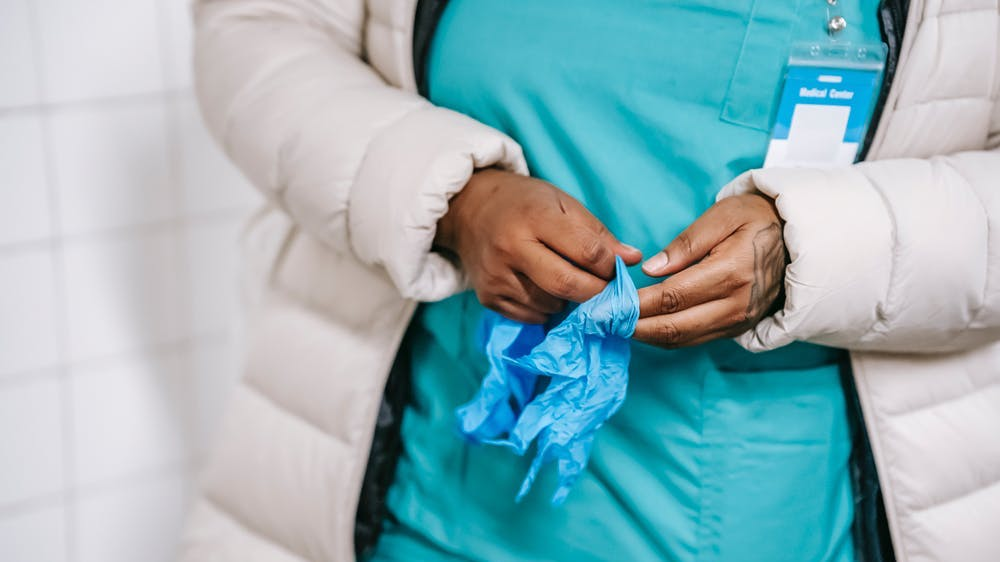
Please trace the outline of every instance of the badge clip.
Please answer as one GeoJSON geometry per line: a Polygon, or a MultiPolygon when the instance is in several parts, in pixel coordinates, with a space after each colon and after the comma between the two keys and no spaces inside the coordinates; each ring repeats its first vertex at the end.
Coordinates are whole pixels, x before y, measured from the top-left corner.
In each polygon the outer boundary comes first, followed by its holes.
{"type": "Polygon", "coordinates": [[[765,161],[764,167],[838,167],[851,165],[855,162],[867,129],[875,100],[880,89],[887,50],[884,44],[857,45],[832,42],[824,43],[800,43],[792,46],[777,113],[765,161]]]}

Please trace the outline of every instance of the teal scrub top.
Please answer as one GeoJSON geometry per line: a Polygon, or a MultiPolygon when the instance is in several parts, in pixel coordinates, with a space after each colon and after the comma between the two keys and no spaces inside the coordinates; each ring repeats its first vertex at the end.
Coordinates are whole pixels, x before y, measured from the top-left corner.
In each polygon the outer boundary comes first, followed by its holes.
{"type": "MultiPolygon", "coordinates": [[[[627,399],[618,413],[598,432],[589,465],[562,507],[550,506],[556,470],[546,466],[526,501],[513,502],[530,461],[501,448],[468,444],[457,434],[455,408],[473,397],[488,366],[475,340],[484,308],[470,291],[420,308],[409,332],[413,393],[401,426],[404,448],[388,498],[390,516],[374,557],[376,561],[511,560],[553,561],[684,560],[757,561],[852,560],[853,499],[848,465],[852,442],[839,375],[843,351],[800,343],[755,356],[728,340],[671,352],[634,342],[627,399]]],[[[762,166],[788,51],[795,40],[825,39],[827,0],[451,0],[438,26],[428,59],[430,99],[505,132],[522,144],[532,174],[553,183],[584,203],[618,238],[652,256],[711,205],[719,188],[743,171],[762,166]]],[[[840,0],[841,13],[849,23],[842,40],[878,42],[877,0],[840,0]]],[[[630,273],[639,287],[657,283],[634,267],[630,273]]]]}

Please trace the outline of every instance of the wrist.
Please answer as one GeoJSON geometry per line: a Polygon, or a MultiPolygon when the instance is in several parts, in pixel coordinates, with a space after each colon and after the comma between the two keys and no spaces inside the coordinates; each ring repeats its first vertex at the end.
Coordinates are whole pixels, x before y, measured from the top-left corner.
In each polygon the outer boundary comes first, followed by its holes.
{"type": "Polygon", "coordinates": [[[484,193],[488,194],[497,188],[500,176],[510,173],[492,168],[486,168],[474,172],[462,190],[451,198],[447,212],[438,221],[433,245],[453,252],[457,252],[459,234],[463,224],[469,224],[468,215],[480,205],[476,201],[481,199],[480,195],[484,193]]]}
{"type": "Polygon", "coordinates": [[[455,198],[449,204],[449,208],[445,215],[441,217],[437,223],[435,235],[433,242],[433,247],[447,250],[452,252],[456,252],[455,243],[456,237],[455,233],[457,229],[455,208],[452,204],[455,198]]]}

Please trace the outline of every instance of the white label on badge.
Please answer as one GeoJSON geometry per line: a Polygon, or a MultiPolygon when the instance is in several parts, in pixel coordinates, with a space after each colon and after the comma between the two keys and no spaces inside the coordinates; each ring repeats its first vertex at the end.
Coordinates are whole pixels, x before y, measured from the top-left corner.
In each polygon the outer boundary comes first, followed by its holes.
{"type": "Polygon", "coordinates": [[[869,70],[828,68],[809,66],[791,66],[788,71],[764,167],[837,167],[850,165],[855,161],[870,113],[872,99],[878,85],[879,72],[869,70]]]}

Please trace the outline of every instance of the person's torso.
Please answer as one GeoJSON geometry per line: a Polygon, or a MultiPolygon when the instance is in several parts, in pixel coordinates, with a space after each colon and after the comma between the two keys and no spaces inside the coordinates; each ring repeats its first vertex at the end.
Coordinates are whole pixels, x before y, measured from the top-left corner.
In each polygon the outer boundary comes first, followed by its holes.
{"type": "MultiPolygon", "coordinates": [[[[517,506],[512,502],[527,462],[504,451],[467,447],[455,435],[453,408],[470,397],[487,367],[474,338],[482,308],[469,292],[442,302],[421,307],[411,335],[415,397],[404,421],[405,452],[389,502],[395,516],[437,548],[484,559],[606,559],[617,554],[638,560],[669,558],[726,559],[793,559],[806,552],[832,559],[850,557],[851,502],[847,463],[851,443],[839,379],[839,351],[801,344],[755,357],[727,341],[675,352],[634,344],[628,400],[618,414],[600,431],[588,471],[562,508],[551,508],[543,491],[517,506]]],[[[430,99],[437,104],[460,111],[511,135],[524,147],[531,172],[577,197],[620,238],[652,256],[710,205],[717,190],[739,172],[762,165],[783,68],[792,41],[823,37],[826,2],[631,2],[610,8],[573,1],[496,3],[453,0],[440,21],[429,60],[430,99]]],[[[878,40],[874,1],[843,3],[854,40],[878,40]]],[[[640,287],[656,282],[636,271],[632,274],[640,287]]],[[[400,538],[399,527],[387,534],[388,549],[400,538]]],[[[543,476],[536,487],[552,486],[543,476]]]]}

